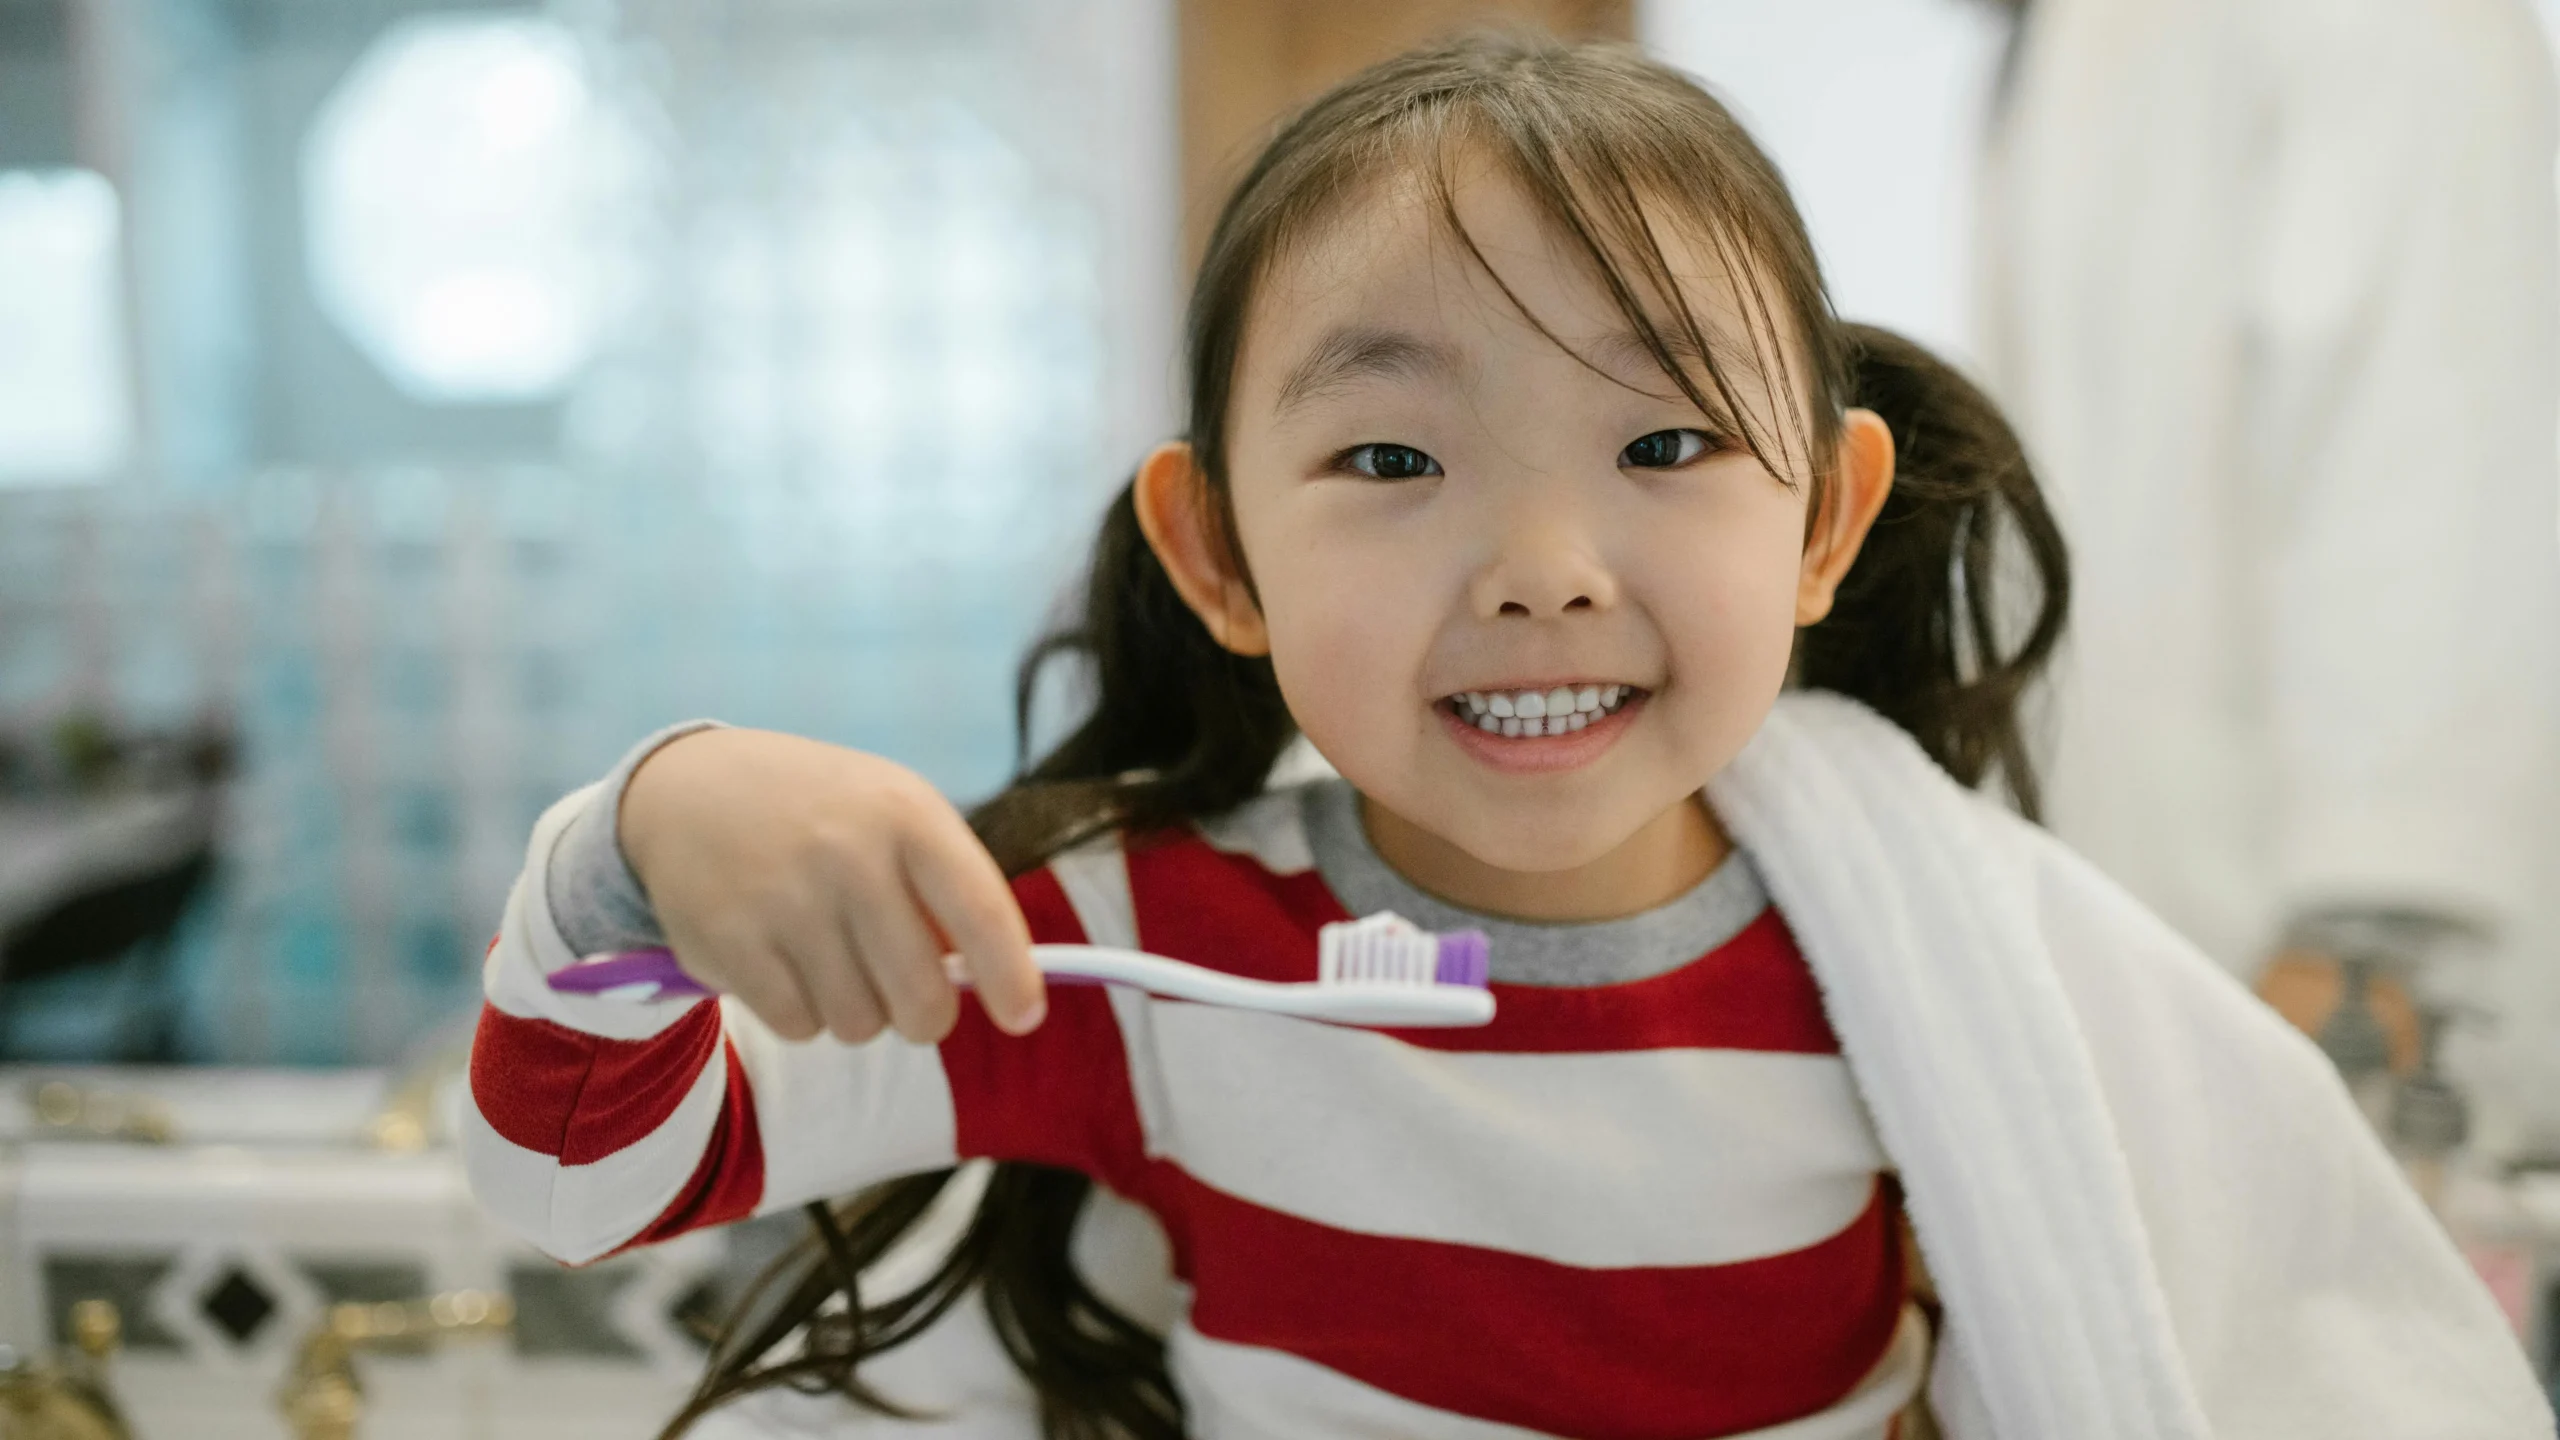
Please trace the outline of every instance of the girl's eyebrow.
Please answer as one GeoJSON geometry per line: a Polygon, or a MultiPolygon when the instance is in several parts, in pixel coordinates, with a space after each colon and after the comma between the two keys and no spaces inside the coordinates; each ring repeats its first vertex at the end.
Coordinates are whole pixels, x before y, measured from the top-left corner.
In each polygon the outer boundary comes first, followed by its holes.
{"type": "Polygon", "coordinates": [[[1284,379],[1273,407],[1276,415],[1358,380],[1369,377],[1435,379],[1455,376],[1465,365],[1455,347],[1396,331],[1348,325],[1329,332],[1310,349],[1284,379]]]}
{"type": "MultiPolygon", "coordinates": [[[[1642,338],[1630,330],[1618,330],[1603,335],[1590,344],[1590,357],[1602,365],[1649,371],[1659,368],[1657,360],[1642,338]]],[[[1677,360],[1691,364],[1704,363],[1707,357],[1684,330],[1665,327],[1658,332],[1665,349],[1677,360]]]]}
{"type": "MultiPolygon", "coordinates": [[[[1654,394],[1641,383],[1627,380],[1626,375],[1661,375],[1659,362],[1641,337],[1629,330],[1607,333],[1590,343],[1586,359],[1605,374],[1644,393],[1654,394]]],[[[1710,358],[1684,329],[1666,328],[1658,331],[1663,348],[1687,371],[1710,370],[1710,358]]],[[[1755,387],[1760,377],[1755,359],[1746,355],[1721,354],[1721,371],[1728,385],[1755,387]]],[[[1728,397],[1717,385],[1704,386],[1709,421],[1729,431],[1737,430],[1736,417],[1728,411],[1728,397]]],[[[1708,342],[1720,351],[1727,349],[1711,336],[1708,342]]],[[[1752,404],[1749,390],[1737,403],[1752,404]]]]}

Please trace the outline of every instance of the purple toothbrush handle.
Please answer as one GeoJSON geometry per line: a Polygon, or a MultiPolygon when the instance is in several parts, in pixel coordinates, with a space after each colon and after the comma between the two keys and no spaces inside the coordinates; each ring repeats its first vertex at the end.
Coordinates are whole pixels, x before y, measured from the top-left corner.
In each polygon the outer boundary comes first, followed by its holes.
{"type": "Polygon", "coordinates": [[[558,992],[592,994],[634,984],[655,982],[659,987],[656,998],[701,997],[716,993],[682,971],[671,951],[660,947],[619,952],[597,959],[582,961],[552,973],[548,978],[549,987],[558,992]]]}
{"type": "MultiPolygon", "coordinates": [[[[663,947],[619,952],[567,966],[547,977],[551,989],[561,993],[593,994],[639,983],[657,983],[656,999],[702,997],[716,993],[683,971],[670,951],[663,947]]],[[[1060,975],[1045,977],[1045,983],[1055,985],[1098,985],[1106,982],[1084,976],[1060,975]]]]}

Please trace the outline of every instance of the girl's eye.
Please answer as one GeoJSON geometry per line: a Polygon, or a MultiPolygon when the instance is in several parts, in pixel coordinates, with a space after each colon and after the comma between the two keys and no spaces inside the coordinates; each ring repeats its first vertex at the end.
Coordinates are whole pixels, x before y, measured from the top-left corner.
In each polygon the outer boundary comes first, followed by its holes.
{"type": "Polygon", "coordinates": [[[1673,429],[1654,432],[1640,437],[1627,445],[1619,456],[1621,465],[1637,468],[1672,468],[1698,458],[1710,448],[1710,439],[1704,432],[1693,429],[1673,429]]]}
{"type": "Polygon", "coordinates": [[[1424,452],[1405,445],[1384,442],[1360,445],[1343,453],[1336,462],[1339,467],[1373,478],[1384,480],[1399,480],[1423,477],[1442,473],[1438,462],[1424,452]]]}

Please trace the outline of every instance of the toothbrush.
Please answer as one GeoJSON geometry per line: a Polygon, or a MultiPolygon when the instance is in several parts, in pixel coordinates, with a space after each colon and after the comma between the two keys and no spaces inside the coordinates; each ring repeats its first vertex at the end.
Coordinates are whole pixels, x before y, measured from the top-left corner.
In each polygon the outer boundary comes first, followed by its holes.
{"type": "MultiPolygon", "coordinates": [[[[1134,950],[1087,945],[1037,944],[1030,951],[1049,984],[1120,984],[1165,997],[1365,1027],[1436,1028],[1484,1025],[1493,1019],[1495,1007],[1488,980],[1489,942],[1477,929],[1437,934],[1421,929],[1389,911],[1355,921],[1326,924],[1319,932],[1319,976],[1314,982],[1283,983],[1249,979],[1134,950]]],[[[667,948],[621,951],[568,966],[548,976],[552,990],[643,1002],[714,994],[683,971],[667,948]]],[[[945,958],[956,982],[967,986],[956,956],[945,958]]]]}

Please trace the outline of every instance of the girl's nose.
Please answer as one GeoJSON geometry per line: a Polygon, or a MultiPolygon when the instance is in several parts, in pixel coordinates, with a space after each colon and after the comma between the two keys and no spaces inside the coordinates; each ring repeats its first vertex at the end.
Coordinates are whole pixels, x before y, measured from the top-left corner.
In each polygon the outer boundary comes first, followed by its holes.
{"type": "Polygon", "coordinates": [[[1501,550],[1470,584],[1472,607],[1480,618],[1557,618],[1576,613],[1597,613],[1614,607],[1618,598],[1617,581],[1583,534],[1563,516],[1547,513],[1521,517],[1504,539],[1501,550]]]}

